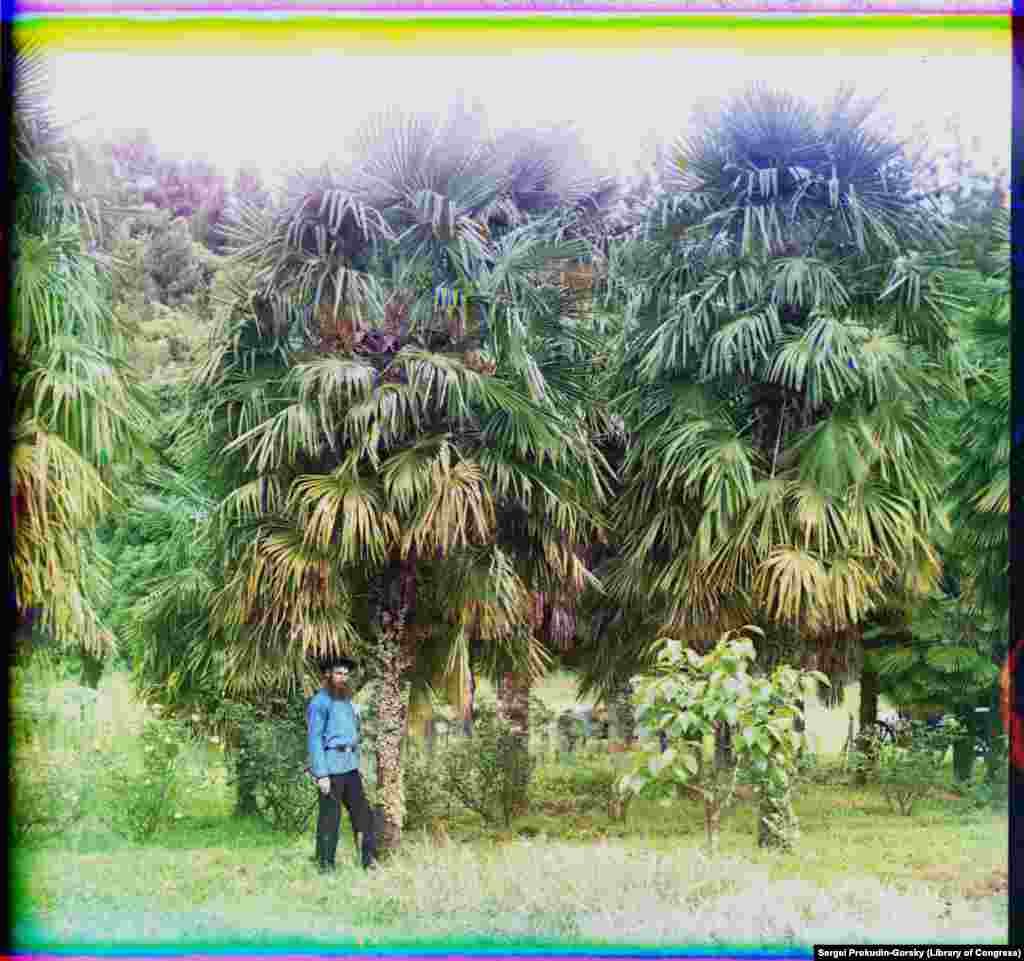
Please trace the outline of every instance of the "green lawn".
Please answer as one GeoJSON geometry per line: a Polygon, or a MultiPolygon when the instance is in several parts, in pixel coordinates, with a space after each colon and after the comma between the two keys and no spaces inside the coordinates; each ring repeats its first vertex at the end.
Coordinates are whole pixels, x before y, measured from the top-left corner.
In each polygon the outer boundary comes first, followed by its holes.
{"type": "MultiPolygon", "coordinates": [[[[92,945],[260,945],[280,950],[334,944],[393,947],[408,940],[465,944],[481,937],[489,944],[661,945],[702,943],[767,945],[906,941],[1006,943],[1007,820],[1004,811],[979,810],[950,793],[925,803],[909,819],[892,813],[874,789],[856,790],[843,783],[807,785],[795,802],[803,834],[797,851],[784,856],[762,852],[755,845],[755,812],[750,802],[742,803],[724,818],[721,857],[709,862],[702,850],[702,812],[692,802],[634,803],[625,825],[571,797],[535,796],[531,811],[506,830],[486,829],[475,815],[455,816],[447,825],[447,838],[409,833],[402,851],[380,871],[367,875],[357,868],[350,837],[343,828],[340,873],[325,881],[311,865],[312,834],[290,839],[255,821],[231,818],[231,794],[216,747],[192,749],[178,819],[143,847],[114,836],[94,809],[62,840],[13,851],[16,939],[23,950],[92,945]]],[[[96,711],[109,710],[115,726],[95,757],[132,750],[131,734],[143,716],[121,677],[105,679],[96,711]]],[[[849,699],[835,722],[812,704],[809,725],[825,744],[842,744],[849,699]]],[[[556,676],[540,684],[540,695],[555,707],[572,694],[571,678],[556,676]]]]}

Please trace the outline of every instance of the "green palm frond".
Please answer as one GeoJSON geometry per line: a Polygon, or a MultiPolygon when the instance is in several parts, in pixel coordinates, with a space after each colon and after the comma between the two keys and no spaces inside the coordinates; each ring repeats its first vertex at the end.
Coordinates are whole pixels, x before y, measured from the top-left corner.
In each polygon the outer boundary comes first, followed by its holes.
{"type": "Polygon", "coordinates": [[[768,358],[771,345],[782,336],[782,332],[777,310],[771,305],[763,310],[739,317],[724,324],[709,338],[704,356],[702,373],[705,378],[721,378],[736,374],[753,374],[756,368],[768,358]]]}

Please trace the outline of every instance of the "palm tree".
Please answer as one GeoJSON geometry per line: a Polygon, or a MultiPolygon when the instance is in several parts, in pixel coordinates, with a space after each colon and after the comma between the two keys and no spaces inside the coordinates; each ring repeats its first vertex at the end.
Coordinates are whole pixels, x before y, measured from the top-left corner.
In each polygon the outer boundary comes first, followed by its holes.
{"type": "Polygon", "coordinates": [[[940,572],[931,538],[948,459],[928,423],[928,407],[958,391],[955,333],[948,311],[963,304],[952,287],[942,217],[916,194],[914,159],[872,119],[873,104],[858,103],[844,90],[821,112],[790,96],[754,88],[724,105],[713,122],[668,154],[661,210],[613,261],[627,328],[620,409],[630,431],[621,491],[612,513],[621,556],[606,585],[625,608],[653,605],[676,634],[693,642],[751,622],[768,629],[768,657],[803,661],[842,682],[857,662],[860,625],[885,599],[929,590],[940,572]]]}
{"type": "Polygon", "coordinates": [[[194,418],[182,448],[200,453],[226,493],[214,510],[224,538],[224,576],[210,603],[210,634],[223,645],[223,680],[230,692],[241,694],[297,683],[310,653],[360,652],[379,682],[378,794],[384,809],[383,848],[395,848],[402,832],[400,747],[408,709],[406,682],[427,676],[440,656],[450,672],[464,671],[471,640],[480,639],[522,671],[539,671],[544,656],[529,627],[531,577],[584,585],[588,571],[567,545],[587,540],[592,517],[580,493],[599,483],[600,470],[573,420],[563,416],[524,341],[560,325],[572,336],[571,317],[561,324],[563,292],[546,278],[559,263],[586,252],[582,241],[551,241],[546,224],[525,225],[494,241],[479,218],[505,184],[487,188],[495,161],[470,141],[453,153],[454,137],[420,117],[378,121],[369,149],[338,174],[325,170],[294,177],[280,209],[243,208],[230,233],[236,294],[221,317],[210,358],[194,376],[194,418]],[[435,310],[437,287],[474,304],[476,317],[453,318],[435,310]],[[385,180],[388,141],[399,176],[385,180]]]}
{"type": "Polygon", "coordinates": [[[11,489],[15,537],[11,567],[21,618],[38,611],[39,623],[66,644],[98,658],[112,651],[113,637],[95,612],[106,586],[101,565],[86,533],[116,500],[112,487],[115,465],[130,460],[145,447],[152,413],[145,394],[125,364],[125,337],[112,315],[104,268],[88,248],[92,241],[90,216],[75,196],[67,132],[53,123],[48,106],[48,76],[45,59],[32,47],[18,53],[11,185],[14,192],[12,313],[9,345],[12,397],[11,489]]]}

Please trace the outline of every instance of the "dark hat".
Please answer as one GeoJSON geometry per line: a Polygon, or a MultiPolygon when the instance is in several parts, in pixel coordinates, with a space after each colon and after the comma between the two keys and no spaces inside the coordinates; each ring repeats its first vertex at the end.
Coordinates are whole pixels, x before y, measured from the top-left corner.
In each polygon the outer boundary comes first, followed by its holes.
{"type": "Polygon", "coordinates": [[[356,662],[352,659],[340,656],[330,655],[319,658],[319,665],[321,672],[325,674],[339,668],[346,668],[350,671],[354,671],[358,668],[356,662]]]}

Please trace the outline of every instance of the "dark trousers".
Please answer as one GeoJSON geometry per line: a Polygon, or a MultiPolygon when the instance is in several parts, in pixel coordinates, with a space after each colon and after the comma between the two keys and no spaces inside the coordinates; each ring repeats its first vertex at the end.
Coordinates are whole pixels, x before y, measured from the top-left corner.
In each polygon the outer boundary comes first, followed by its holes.
{"type": "Polygon", "coordinates": [[[330,776],[330,792],[326,795],[319,792],[319,808],[317,828],[317,861],[321,868],[334,867],[340,827],[340,812],[342,803],[348,812],[354,836],[362,834],[362,862],[364,869],[376,860],[376,841],[373,815],[364,792],[360,772],[356,770],[343,774],[330,776]]]}

